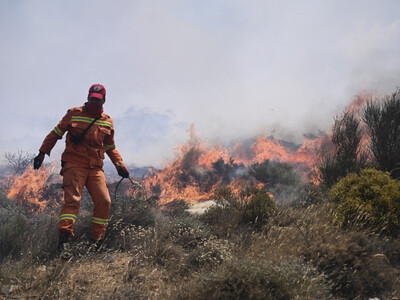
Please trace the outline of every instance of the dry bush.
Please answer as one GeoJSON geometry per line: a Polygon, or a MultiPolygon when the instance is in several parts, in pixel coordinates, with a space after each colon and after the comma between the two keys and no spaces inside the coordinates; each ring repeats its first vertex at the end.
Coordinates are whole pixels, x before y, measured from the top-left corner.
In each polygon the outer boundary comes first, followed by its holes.
{"type": "Polygon", "coordinates": [[[332,283],[333,287],[332,291],[334,295],[351,299],[358,297],[366,298],[371,297],[387,297],[390,293],[399,275],[397,270],[391,266],[387,257],[383,254],[376,251],[379,250],[370,244],[371,237],[364,233],[359,232],[344,234],[338,234],[334,240],[332,236],[329,240],[312,246],[304,252],[306,259],[316,266],[320,272],[325,274],[327,279],[332,283]]]}
{"type": "MultiPolygon", "coordinates": [[[[271,259],[280,261],[286,257],[302,257],[316,267],[318,271],[326,276],[332,286],[332,294],[336,297],[342,297],[349,299],[375,297],[386,297],[392,293],[399,293],[400,291],[396,285],[399,277],[398,258],[391,260],[387,257],[393,258],[393,254],[399,253],[400,242],[395,239],[388,239],[375,235],[371,232],[359,230],[355,231],[342,230],[334,224],[332,206],[326,204],[308,208],[304,210],[298,210],[288,211],[290,219],[294,221],[296,226],[290,222],[284,222],[281,227],[273,226],[267,240],[268,249],[263,249],[264,253],[276,249],[271,259]]],[[[253,253],[257,252],[253,246],[253,253]]]]}
{"type": "Polygon", "coordinates": [[[325,202],[326,196],[324,191],[322,187],[315,185],[311,183],[302,183],[296,187],[295,191],[292,196],[290,200],[289,199],[290,206],[297,208],[306,208],[313,205],[321,204],[325,202]]]}
{"type": "Polygon", "coordinates": [[[376,297],[383,298],[400,293],[399,282],[399,265],[400,241],[396,239],[390,239],[375,235],[366,231],[343,231],[332,220],[332,208],[328,203],[323,205],[311,206],[306,209],[288,209],[273,217],[267,235],[255,234],[239,247],[238,251],[240,255],[250,254],[253,259],[269,261],[278,264],[283,261],[303,258],[317,269],[318,273],[324,275],[332,287],[331,292],[334,296],[346,299],[376,297]]]}
{"type": "Polygon", "coordinates": [[[122,203],[114,203],[112,210],[112,214],[110,218],[110,224],[113,222],[118,222],[130,225],[142,226],[145,227],[154,226],[155,222],[155,212],[156,206],[155,199],[151,198],[130,198],[130,203],[124,203],[123,210],[121,207],[117,207],[122,203]]]}
{"type": "Polygon", "coordinates": [[[28,152],[23,152],[22,150],[18,150],[16,153],[12,153],[8,152],[5,153],[4,156],[9,166],[14,171],[12,172],[16,175],[21,175],[32,163],[35,156],[36,155],[28,152]]]}
{"type": "MultiPolygon", "coordinates": [[[[400,264],[400,239],[379,236],[367,231],[343,230],[333,222],[333,204],[324,201],[282,209],[268,216],[264,223],[264,230],[258,230],[254,227],[241,221],[242,216],[241,203],[224,201],[213,214],[208,214],[206,220],[213,225],[207,226],[202,217],[189,216],[185,214],[175,217],[152,208],[154,225],[139,226],[129,217],[121,218],[116,214],[108,232],[106,244],[113,251],[104,253],[92,253],[76,250],[77,255],[70,262],[62,262],[49,255],[52,247],[51,224],[57,220],[50,216],[36,216],[33,229],[37,231],[37,245],[24,244],[24,253],[43,252],[36,261],[32,261],[33,255],[25,256],[13,264],[7,259],[0,264],[0,286],[14,284],[19,287],[11,296],[27,296],[45,299],[141,299],[340,299],[367,299],[371,297],[386,298],[400,296],[399,270],[400,264]],[[231,212],[237,212],[236,225],[232,220],[231,212]]],[[[91,211],[82,210],[77,223],[77,234],[73,241],[74,247],[80,247],[90,229],[91,211]]]]}
{"type": "Polygon", "coordinates": [[[193,249],[202,244],[209,238],[210,232],[208,228],[194,216],[188,215],[186,217],[174,218],[165,218],[159,219],[158,226],[159,231],[164,235],[164,238],[172,242],[181,246],[186,249],[193,249]]]}
{"type": "Polygon", "coordinates": [[[189,208],[189,207],[188,203],[184,200],[180,199],[176,199],[172,201],[163,205],[162,210],[165,214],[172,217],[189,216],[189,213],[185,210],[189,208]]]}
{"type": "Polygon", "coordinates": [[[259,261],[247,259],[228,260],[215,270],[208,271],[197,274],[180,288],[178,299],[326,299],[329,294],[329,290],[324,282],[323,277],[318,275],[310,266],[296,262],[285,262],[279,265],[273,265],[266,261],[259,261]]]}
{"type": "Polygon", "coordinates": [[[206,240],[193,251],[189,254],[188,261],[188,265],[195,269],[204,268],[212,268],[220,264],[233,258],[233,252],[234,244],[228,240],[223,239],[219,239],[213,236],[206,240]]]}
{"type": "Polygon", "coordinates": [[[29,242],[29,251],[30,257],[34,260],[38,262],[42,262],[51,259],[55,258],[57,255],[57,247],[58,237],[57,233],[58,221],[58,217],[55,213],[49,214],[41,213],[31,220],[30,228],[30,232],[28,240],[29,242]]]}
{"type": "Polygon", "coordinates": [[[262,231],[266,228],[269,218],[277,212],[277,208],[274,202],[265,190],[252,187],[246,188],[245,187],[239,196],[234,196],[230,188],[222,187],[218,192],[217,190],[216,198],[218,202],[216,206],[212,206],[206,210],[204,214],[200,216],[200,220],[211,226],[211,229],[213,233],[220,237],[229,236],[244,231],[254,231],[252,230],[262,231]]]}
{"type": "Polygon", "coordinates": [[[239,223],[241,219],[241,215],[239,210],[234,207],[230,206],[226,206],[222,207],[217,205],[218,206],[213,206],[207,209],[205,213],[200,216],[200,220],[209,226],[212,232],[216,235],[220,237],[226,237],[231,235],[236,232],[239,227],[239,223]]]}
{"type": "Polygon", "coordinates": [[[1,213],[0,230],[0,261],[8,257],[15,258],[19,258],[26,249],[28,245],[29,231],[29,221],[24,215],[20,214],[6,213],[1,213]]]}

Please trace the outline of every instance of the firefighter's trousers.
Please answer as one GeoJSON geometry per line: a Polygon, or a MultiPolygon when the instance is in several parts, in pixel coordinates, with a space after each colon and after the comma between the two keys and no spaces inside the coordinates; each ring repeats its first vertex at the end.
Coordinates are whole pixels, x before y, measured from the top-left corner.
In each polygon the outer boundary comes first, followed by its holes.
{"type": "Polygon", "coordinates": [[[85,185],[92,199],[94,206],[92,217],[92,238],[95,240],[100,240],[104,239],[111,207],[111,200],[107,186],[103,170],[99,168],[94,169],[80,168],[76,167],[66,168],[62,169],[63,178],[64,204],[60,213],[58,233],[66,231],[73,235],[73,226],[77,219],[80,207],[80,203],[84,187],[85,185]]]}

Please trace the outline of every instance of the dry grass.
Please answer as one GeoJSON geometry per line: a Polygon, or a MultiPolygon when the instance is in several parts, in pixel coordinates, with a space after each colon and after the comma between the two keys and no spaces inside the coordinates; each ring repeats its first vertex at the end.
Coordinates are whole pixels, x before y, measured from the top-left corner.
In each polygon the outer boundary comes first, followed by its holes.
{"type": "MultiPolygon", "coordinates": [[[[206,225],[196,217],[185,215],[174,217],[154,211],[146,216],[155,218],[144,227],[137,225],[126,214],[123,219],[115,216],[106,245],[112,249],[104,253],[87,253],[84,240],[86,227],[77,228],[80,235],[73,240],[77,254],[71,261],[65,262],[54,257],[54,249],[48,246],[54,237],[42,237],[34,248],[26,246],[28,251],[18,258],[4,258],[0,264],[0,298],[53,299],[367,299],[374,296],[383,299],[393,299],[400,296],[399,272],[400,268],[400,240],[375,235],[367,231],[342,230],[331,222],[330,205],[321,203],[304,208],[288,208],[273,215],[260,230],[244,225],[230,226],[228,230],[223,230],[221,221],[211,225],[206,225]],[[26,255],[30,249],[41,249],[41,255],[26,255]]],[[[35,229],[48,235],[48,229],[42,220],[35,229]]],[[[229,216],[223,212],[224,219],[229,216]]]]}

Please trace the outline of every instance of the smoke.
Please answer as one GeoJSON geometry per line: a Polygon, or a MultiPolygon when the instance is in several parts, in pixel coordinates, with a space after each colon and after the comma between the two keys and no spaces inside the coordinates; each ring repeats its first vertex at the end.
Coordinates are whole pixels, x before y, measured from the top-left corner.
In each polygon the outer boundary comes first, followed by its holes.
{"type": "Polygon", "coordinates": [[[106,111],[115,120],[117,145],[126,161],[140,165],[150,164],[159,166],[173,155],[173,148],[186,140],[188,127],[194,122],[200,137],[217,145],[266,134],[301,144],[303,134],[325,132],[331,125],[334,117],[363,89],[380,95],[393,92],[400,81],[400,61],[398,51],[400,44],[400,22],[396,13],[400,8],[400,1],[353,1],[349,3],[330,1],[277,2],[273,1],[204,1],[197,3],[190,1],[155,2],[121,1],[115,4],[105,0],[64,3],[47,0],[40,2],[1,2],[0,19],[4,28],[0,35],[4,55],[0,56],[0,102],[7,108],[0,111],[4,125],[0,135],[0,141],[6,152],[28,147],[36,152],[45,136],[70,107],[82,105],[85,100],[89,86],[96,82],[104,84],[107,89],[106,111]]]}

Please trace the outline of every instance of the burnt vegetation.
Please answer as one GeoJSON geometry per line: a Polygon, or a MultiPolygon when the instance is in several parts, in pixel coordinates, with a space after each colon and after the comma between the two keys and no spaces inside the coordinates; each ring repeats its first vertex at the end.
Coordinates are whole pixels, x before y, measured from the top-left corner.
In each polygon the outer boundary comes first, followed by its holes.
{"type": "MultiPolygon", "coordinates": [[[[398,171],[399,160],[393,146],[399,149],[398,112],[399,92],[378,102],[370,102],[363,111],[361,120],[349,110],[335,120],[328,150],[320,153],[319,169],[320,185],[303,181],[292,165],[269,159],[246,167],[231,160],[217,159],[209,170],[198,165],[199,153],[195,147],[182,158],[179,175],[183,187],[194,183],[203,188],[219,185],[213,194],[216,203],[200,215],[187,213],[188,203],[180,199],[161,204],[159,197],[163,187],[155,186],[149,190],[134,186],[127,180],[109,185],[113,201],[112,213],[103,251],[90,252],[87,240],[89,234],[92,205],[89,195],[85,192],[72,243],[76,253],[71,261],[62,261],[57,258],[56,249],[57,239],[56,230],[58,207],[54,205],[38,212],[8,197],[8,185],[3,185],[0,191],[0,290],[4,298],[65,299],[371,299],[398,299],[400,295],[400,186],[398,171]],[[366,148],[362,148],[365,131],[367,133],[366,148]]],[[[57,198],[58,189],[46,188],[46,198],[57,198]]]]}

